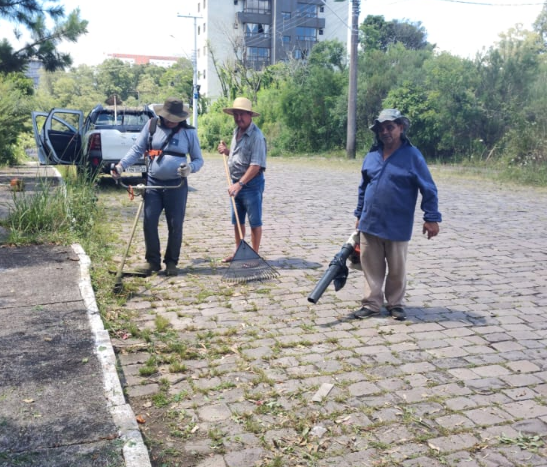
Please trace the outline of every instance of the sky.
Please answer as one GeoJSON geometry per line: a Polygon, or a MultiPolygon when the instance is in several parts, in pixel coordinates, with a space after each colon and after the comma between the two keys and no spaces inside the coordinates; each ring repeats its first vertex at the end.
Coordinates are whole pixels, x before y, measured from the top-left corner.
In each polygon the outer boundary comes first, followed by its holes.
{"type": "MultiPolygon", "coordinates": [[[[106,59],[108,54],[118,53],[185,57],[191,59],[194,46],[194,19],[183,17],[197,15],[190,5],[194,3],[187,0],[174,1],[158,0],[154,3],[140,3],[137,8],[135,0],[61,0],[67,13],[79,7],[82,18],[89,21],[88,34],[81,36],[76,44],[63,44],[59,49],[71,53],[75,65],[83,64],[96,65],[106,59]]],[[[519,23],[526,29],[532,30],[532,25],[542,10],[543,3],[538,0],[360,0],[360,23],[368,15],[382,15],[387,20],[407,20],[415,23],[420,21],[428,33],[427,40],[431,43],[436,43],[438,51],[446,51],[464,58],[474,58],[476,53],[487,49],[499,40],[499,35],[519,23]]],[[[8,32],[12,27],[0,22],[0,37],[6,37],[13,43],[8,32]]],[[[347,0],[349,9],[352,0],[347,0]]],[[[326,0],[327,6],[333,0],[326,0]]]]}

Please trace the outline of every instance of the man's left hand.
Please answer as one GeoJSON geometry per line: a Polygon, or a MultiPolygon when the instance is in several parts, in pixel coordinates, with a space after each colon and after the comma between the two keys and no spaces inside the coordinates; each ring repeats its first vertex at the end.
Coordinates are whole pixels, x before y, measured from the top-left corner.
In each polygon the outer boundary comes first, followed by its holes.
{"type": "Polygon", "coordinates": [[[188,177],[188,176],[191,172],[191,168],[188,164],[184,163],[183,162],[177,170],[178,175],[183,178],[188,177]]]}
{"type": "Polygon", "coordinates": [[[438,235],[440,228],[438,223],[436,222],[424,222],[423,227],[423,233],[424,235],[427,231],[427,238],[430,239],[438,235]]]}

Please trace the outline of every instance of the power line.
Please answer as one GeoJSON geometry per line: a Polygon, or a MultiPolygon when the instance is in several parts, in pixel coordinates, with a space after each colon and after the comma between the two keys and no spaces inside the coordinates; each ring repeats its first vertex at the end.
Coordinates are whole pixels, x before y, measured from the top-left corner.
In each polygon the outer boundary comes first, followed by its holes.
{"type": "Polygon", "coordinates": [[[503,7],[510,7],[533,6],[538,6],[544,4],[543,2],[539,3],[528,3],[512,4],[502,3],[480,2],[474,2],[462,0],[436,0],[439,1],[443,1],[453,3],[458,3],[472,5],[484,6],[503,7]]]}

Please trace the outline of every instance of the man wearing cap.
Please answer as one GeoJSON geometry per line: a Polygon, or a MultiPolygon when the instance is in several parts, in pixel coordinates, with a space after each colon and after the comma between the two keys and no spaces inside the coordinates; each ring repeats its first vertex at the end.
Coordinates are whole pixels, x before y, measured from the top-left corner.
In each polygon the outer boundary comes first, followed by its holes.
{"type": "MultiPolygon", "coordinates": [[[[234,100],[232,107],[224,108],[224,112],[233,116],[236,127],[234,131],[230,148],[222,140],[217,148],[220,154],[229,155],[228,162],[229,170],[232,183],[228,189],[229,195],[234,197],[242,234],[245,238],[245,217],[248,217],[251,230],[251,244],[254,251],[258,253],[262,236],[262,202],[265,183],[264,173],[266,166],[267,147],[265,138],[261,131],[252,120],[258,113],[253,111],[251,101],[243,97],[239,97],[234,100]]],[[[241,241],[235,215],[232,211],[232,222],[234,226],[236,250],[241,241]]],[[[224,258],[223,262],[229,262],[233,260],[233,255],[224,258]]]]}
{"type": "Polygon", "coordinates": [[[161,256],[158,226],[160,216],[164,209],[168,228],[168,239],[163,261],[166,266],[166,275],[171,276],[177,275],[177,266],[179,259],[183,234],[183,225],[188,193],[187,178],[189,174],[199,171],[204,163],[196,130],[186,122],[189,114],[187,106],[178,98],[170,97],[161,105],[154,106],[154,111],[159,117],[155,130],[151,132],[152,119],[142,129],[134,144],[111,173],[114,178],[118,179],[126,168],[138,161],[146,153],[150,153],[148,169],[147,185],[167,188],[145,189],[144,204],[144,219],[143,226],[146,251],[145,255],[146,263],[140,269],[146,276],[161,270],[161,256]]]}
{"type": "Polygon", "coordinates": [[[354,214],[357,218],[356,227],[360,232],[360,259],[365,278],[365,292],[361,308],[353,313],[354,317],[363,319],[379,315],[384,301],[383,285],[385,280],[385,293],[386,307],[391,316],[398,320],[405,320],[404,299],[406,287],[406,263],[408,246],[412,233],[416,203],[419,191],[422,197],[421,208],[424,213],[423,233],[430,239],[439,233],[439,223],[442,219],[438,207],[437,189],[423,156],[419,150],[411,144],[406,134],[411,122],[396,109],[384,109],[370,128],[375,134],[374,144],[364,159],[361,170],[362,177],[358,190],[358,202],[354,214]]]}

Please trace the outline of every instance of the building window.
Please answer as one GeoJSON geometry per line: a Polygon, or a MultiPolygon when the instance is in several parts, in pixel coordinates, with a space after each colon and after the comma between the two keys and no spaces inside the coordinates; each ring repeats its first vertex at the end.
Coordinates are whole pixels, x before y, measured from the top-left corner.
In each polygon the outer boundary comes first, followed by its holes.
{"type": "Polygon", "coordinates": [[[309,4],[303,3],[298,3],[297,6],[297,13],[296,13],[298,17],[304,17],[313,18],[317,17],[317,9],[316,5],[309,4]]]}
{"type": "Polygon", "coordinates": [[[291,12],[283,12],[281,13],[281,17],[283,20],[287,20],[291,19],[291,12]]]}
{"type": "Polygon", "coordinates": [[[197,10],[199,14],[200,11],[200,3],[197,4],[197,10]]]}
{"type": "Polygon", "coordinates": [[[269,36],[270,24],[250,23],[245,23],[245,36],[248,37],[262,36],[266,37],[269,36]]]}
{"type": "Polygon", "coordinates": [[[197,31],[197,35],[200,35],[200,26],[198,26],[197,31]]]}
{"type": "Polygon", "coordinates": [[[296,30],[297,40],[304,41],[308,41],[315,42],[317,39],[317,29],[308,27],[297,27],[296,30]]]}
{"type": "Polygon", "coordinates": [[[207,24],[203,23],[203,32],[205,35],[206,31],[206,25],[207,24]]]}
{"type": "Polygon", "coordinates": [[[283,43],[290,43],[291,41],[291,36],[283,36],[283,43]]]}
{"type": "Polygon", "coordinates": [[[246,3],[245,11],[250,12],[264,14],[271,14],[271,0],[247,0],[246,3]]]}
{"type": "Polygon", "coordinates": [[[203,0],[203,9],[207,8],[206,7],[206,0],[203,0]]]}
{"type": "Polygon", "coordinates": [[[295,59],[300,60],[306,60],[309,52],[307,49],[295,49],[293,55],[295,59]]]}
{"type": "Polygon", "coordinates": [[[270,49],[263,47],[248,47],[247,52],[247,60],[253,63],[257,66],[264,66],[269,65],[270,61],[270,49]]]}
{"type": "Polygon", "coordinates": [[[203,70],[202,76],[204,80],[205,78],[206,80],[206,70],[203,70]]]}

